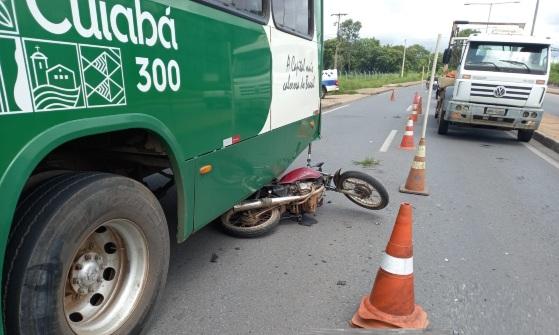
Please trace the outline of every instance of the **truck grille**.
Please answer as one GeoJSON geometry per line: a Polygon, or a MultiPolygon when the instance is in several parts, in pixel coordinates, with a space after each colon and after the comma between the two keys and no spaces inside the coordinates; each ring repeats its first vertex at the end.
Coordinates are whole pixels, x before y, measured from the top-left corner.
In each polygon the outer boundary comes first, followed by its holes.
{"type": "Polygon", "coordinates": [[[482,83],[471,83],[471,96],[480,97],[492,98],[496,98],[494,93],[496,88],[500,86],[504,87],[506,91],[505,95],[497,98],[525,101],[527,101],[531,92],[532,87],[515,86],[507,85],[488,84],[482,83]]]}

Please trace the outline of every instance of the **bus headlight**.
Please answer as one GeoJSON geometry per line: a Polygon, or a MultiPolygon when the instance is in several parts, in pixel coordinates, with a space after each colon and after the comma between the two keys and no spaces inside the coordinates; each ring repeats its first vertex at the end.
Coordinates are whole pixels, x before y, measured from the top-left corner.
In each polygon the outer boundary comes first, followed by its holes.
{"type": "Polygon", "coordinates": [[[455,110],[455,111],[460,112],[462,109],[462,105],[456,105],[455,110]]]}
{"type": "Polygon", "coordinates": [[[530,113],[528,112],[524,112],[523,115],[523,117],[526,117],[524,118],[529,117],[530,113]]]}
{"type": "Polygon", "coordinates": [[[532,112],[531,115],[532,118],[536,118],[538,116],[537,112],[532,112]]]}

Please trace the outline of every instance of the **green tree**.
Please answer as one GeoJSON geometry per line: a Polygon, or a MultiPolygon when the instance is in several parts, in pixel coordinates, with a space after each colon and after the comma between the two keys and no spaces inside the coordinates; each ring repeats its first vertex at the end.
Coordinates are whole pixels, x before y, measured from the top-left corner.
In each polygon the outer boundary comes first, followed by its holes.
{"type": "Polygon", "coordinates": [[[340,38],[342,41],[352,43],[358,40],[359,38],[360,31],[362,27],[362,25],[360,21],[354,21],[351,19],[350,19],[343,21],[340,25],[340,38]]]}

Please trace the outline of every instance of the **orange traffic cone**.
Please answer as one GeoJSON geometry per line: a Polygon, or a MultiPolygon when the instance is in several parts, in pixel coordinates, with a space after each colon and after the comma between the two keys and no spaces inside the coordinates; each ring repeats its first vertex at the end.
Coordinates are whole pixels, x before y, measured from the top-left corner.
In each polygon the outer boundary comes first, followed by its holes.
{"type": "Polygon", "coordinates": [[[402,203],[388,244],[371,292],[369,296],[363,298],[359,307],[351,321],[352,326],[362,328],[406,328],[425,329],[429,323],[427,314],[421,306],[415,304],[414,292],[412,226],[412,205],[407,203],[402,203]]]}
{"type": "Polygon", "coordinates": [[[400,145],[400,149],[411,150],[415,148],[414,140],[413,127],[413,121],[411,116],[409,116],[406,126],[403,138],[400,145]]]}
{"type": "Polygon", "coordinates": [[[395,90],[393,89],[391,94],[390,97],[390,101],[393,102],[396,100],[395,97],[395,90]]]}
{"type": "Polygon", "coordinates": [[[418,111],[418,105],[416,104],[412,104],[408,109],[408,111],[411,111],[411,117],[414,122],[417,122],[418,116],[419,116],[418,111]]]}
{"type": "Polygon", "coordinates": [[[418,105],[417,103],[418,107],[418,114],[420,114],[421,116],[422,112],[422,98],[423,97],[419,96],[418,105]]]}
{"type": "Polygon", "coordinates": [[[425,138],[421,138],[419,143],[417,152],[412,163],[410,171],[405,185],[400,187],[400,192],[421,195],[429,195],[425,185],[425,157],[426,151],[425,142],[425,138]]]}
{"type": "Polygon", "coordinates": [[[420,96],[418,92],[415,92],[415,94],[413,100],[413,104],[419,104],[421,96],[420,98],[420,96]]]}

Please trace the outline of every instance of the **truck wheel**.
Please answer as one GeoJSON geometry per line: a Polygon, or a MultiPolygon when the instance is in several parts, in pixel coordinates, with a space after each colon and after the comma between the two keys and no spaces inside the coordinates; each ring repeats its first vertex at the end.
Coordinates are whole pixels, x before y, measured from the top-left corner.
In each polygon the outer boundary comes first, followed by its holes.
{"type": "Polygon", "coordinates": [[[102,173],[71,173],[54,177],[36,188],[22,200],[17,210],[8,248],[4,276],[4,309],[7,333],[19,335],[36,334],[99,334],[137,334],[144,328],[150,311],[163,290],[167,275],[169,256],[169,235],[166,220],[162,209],[154,195],[143,185],[128,178],[102,173]]]}
{"type": "Polygon", "coordinates": [[[327,93],[327,91],[326,87],[322,86],[321,91],[320,98],[323,99],[324,99],[327,93]]]}
{"type": "Polygon", "coordinates": [[[517,139],[518,141],[525,142],[529,142],[532,138],[534,134],[534,130],[526,130],[520,129],[519,131],[518,129],[517,139]]]}
{"type": "Polygon", "coordinates": [[[438,134],[445,135],[448,133],[449,122],[444,119],[445,114],[445,110],[441,110],[438,120],[439,120],[438,130],[438,134]]]}

